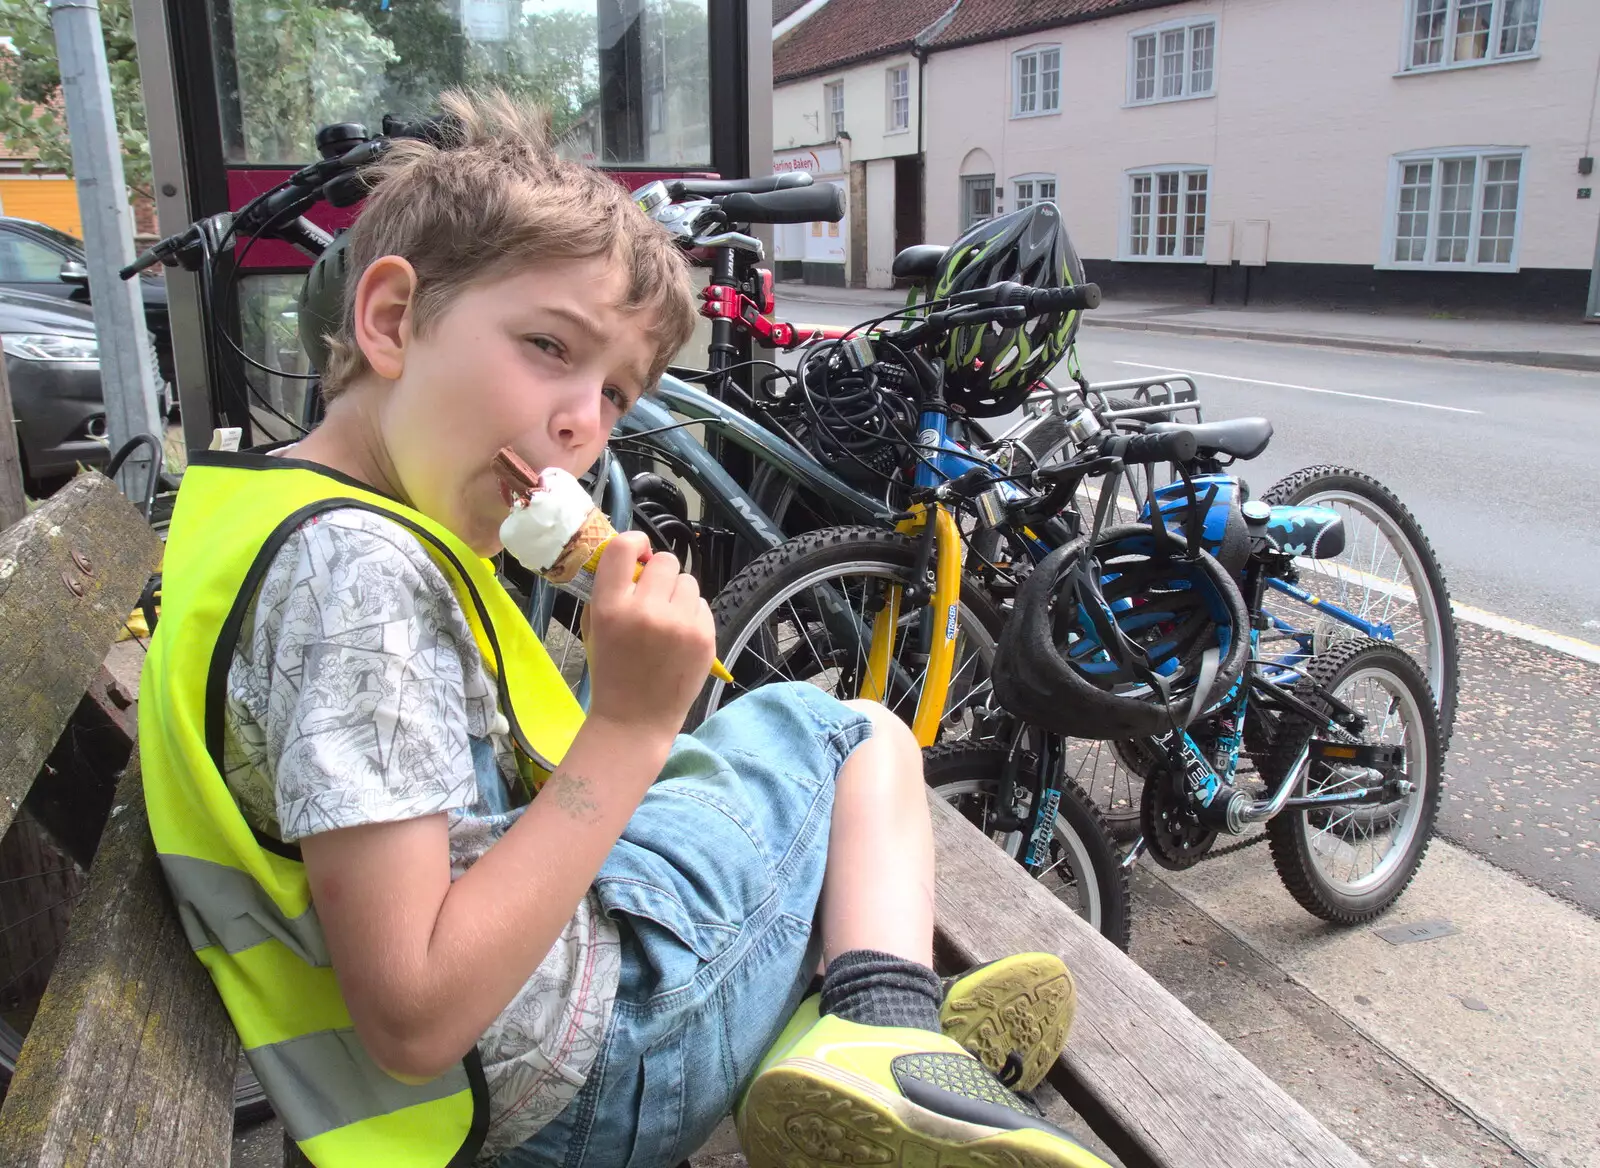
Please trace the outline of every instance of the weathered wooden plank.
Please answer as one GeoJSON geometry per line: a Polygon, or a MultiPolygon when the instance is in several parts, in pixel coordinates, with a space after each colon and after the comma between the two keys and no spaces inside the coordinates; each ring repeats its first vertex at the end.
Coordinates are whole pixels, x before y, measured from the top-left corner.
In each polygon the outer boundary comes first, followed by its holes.
{"type": "Polygon", "coordinates": [[[160,541],[110,480],[92,473],[79,476],[43,505],[0,534],[0,834],[6,829],[44,761],[104,660],[110,645],[159,560],[160,541]]]}
{"type": "Polygon", "coordinates": [[[8,527],[22,517],[25,512],[25,498],[16,428],[13,422],[14,414],[4,357],[0,355],[0,530],[8,527]]]}
{"type": "Polygon", "coordinates": [[[85,895],[74,914],[68,938],[24,1046],[0,1115],[0,1164],[18,1168],[69,1165],[91,1168],[214,1168],[229,1161],[238,1039],[208,978],[182,934],[160,875],[146,818],[137,756],[122,777],[85,895]]]}
{"type": "Polygon", "coordinates": [[[936,915],[940,953],[959,967],[1023,950],[1058,952],[1072,970],[1078,986],[1078,1009],[1069,1044],[1049,1080],[1129,1168],[1358,1168],[1366,1163],[1266,1076],[1122,953],[1034,881],[947,804],[931,796],[937,860],[936,915]]]}

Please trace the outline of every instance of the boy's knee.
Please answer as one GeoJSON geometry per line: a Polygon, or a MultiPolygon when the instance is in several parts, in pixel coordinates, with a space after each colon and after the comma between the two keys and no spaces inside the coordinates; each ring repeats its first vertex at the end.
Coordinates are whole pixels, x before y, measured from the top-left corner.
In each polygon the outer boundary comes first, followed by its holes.
{"type": "Polygon", "coordinates": [[[867,717],[873,723],[873,737],[883,745],[920,756],[920,748],[910,727],[890,710],[879,702],[867,699],[847,699],[843,704],[867,717]]]}

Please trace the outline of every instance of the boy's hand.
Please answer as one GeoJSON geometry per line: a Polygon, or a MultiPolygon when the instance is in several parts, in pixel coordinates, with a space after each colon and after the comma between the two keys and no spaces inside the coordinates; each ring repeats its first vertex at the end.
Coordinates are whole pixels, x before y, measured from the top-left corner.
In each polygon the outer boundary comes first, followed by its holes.
{"type": "Polygon", "coordinates": [[[591,672],[591,716],[676,734],[707,678],[715,650],[715,625],[708,605],[700,595],[697,580],[681,571],[678,559],[670,553],[652,553],[647,536],[636,531],[615,535],[605,547],[596,571],[592,595],[583,615],[583,630],[591,672]],[[648,557],[636,581],[632,576],[640,560],[648,557]]]}

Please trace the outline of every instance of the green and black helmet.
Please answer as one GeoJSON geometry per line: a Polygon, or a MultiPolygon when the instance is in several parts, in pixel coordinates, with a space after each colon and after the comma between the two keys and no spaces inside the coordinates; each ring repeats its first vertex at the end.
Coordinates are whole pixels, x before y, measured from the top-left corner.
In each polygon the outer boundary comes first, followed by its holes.
{"type": "MultiPolygon", "coordinates": [[[[1079,312],[1075,310],[1040,315],[1019,326],[971,325],[951,331],[940,354],[947,366],[946,400],[975,417],[997,416],[1016,410],[1031,387],[1059,361],[1076,334],[1079,312]]],[[[1084,283],[1084,269],[1053,202],[1040,202],[975,225],[946,252],[932,295],[935,300],[1008,280],[1042,290],[1084,283]]]]}

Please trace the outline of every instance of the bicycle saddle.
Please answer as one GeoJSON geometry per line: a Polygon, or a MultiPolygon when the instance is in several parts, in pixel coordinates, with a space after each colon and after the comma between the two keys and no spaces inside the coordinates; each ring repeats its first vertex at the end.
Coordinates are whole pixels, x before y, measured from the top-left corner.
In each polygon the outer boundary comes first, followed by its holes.
{"type": "Polygon", "coordinates": [[[1272,423],[1265,418],[1247,417],[1200,424],[1185,424],[1166,422],[1150,424],[1146,429],[1147,434],[1182,430],[1194,434],[1201,455],[1213,456],[1220,453],[1244,460],[1254,459],[1265,450],[1273,434],[1272,423]]]}
{"type": "Polygon", "coordinates": [[[899,252],[893,261],[891,270],[893,277],[909,279],[931,279],[936,276],[944,260],[948,247],[943,245],[921,244],[911,246],[899,252]]]}

